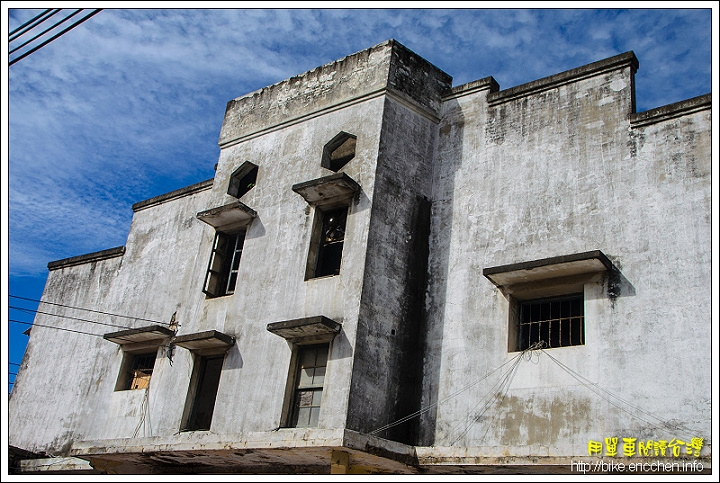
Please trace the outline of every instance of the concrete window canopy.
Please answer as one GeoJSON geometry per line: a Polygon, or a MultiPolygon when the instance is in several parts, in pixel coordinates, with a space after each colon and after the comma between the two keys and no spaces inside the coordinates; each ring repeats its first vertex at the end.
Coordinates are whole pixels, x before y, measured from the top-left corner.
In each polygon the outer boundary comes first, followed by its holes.
{"type": "Polygon", "coordinates": [[[226,205],[197,213],[197,218],[213,227],[217,230],[223,232],[232,231],[236,231],[249,225],[253,219],[257,217],[257,213],[240,201],[236,201],[226,205]]]}
{"type": "Polygon", "coordinates": [[[582,292],[583,284],[599,273],[608,272],[612,269],[612,263],[602,251],[598,250],[504,265],[484,268],[483,275],[505,293],[523,299],[561,295],[576,292],[582,292]]]}
{"type": "Polygon", "coordinates": [[[344,172],[331,175],[296,184],[292,186],[292,190],[301,195],[309,205],[316,207],[329,208],[337,206],[348,205],[352,199],[360,190],[360,185],[344,172]]]}
{"type": "Polygon", "coordinates": [[[327,342],[331,341],[340,331],[343,326],[339,323],[322,315],[271,323],[267,325],[267,330],[287,340],[292,343],[327,342]]]}
{"type": "Polygon", "coordinates": [[[162,339],[168,338],[173,336],[175,332],[168,328],[158,325],[152,325],[143,327],[125,330],[109,333],[103,335],[104,339],[122,346],[128,346],[140,343],[149,343],[156,342],[158,345],[162,339]]]}
{"type": "Polygon", "coordinates": [[[235,343],[234,337],[215,330],[206,331],[178,336],[172,340],[172,344],[182,347],[195,353],[201,355],[226,353],[235,343]]]}

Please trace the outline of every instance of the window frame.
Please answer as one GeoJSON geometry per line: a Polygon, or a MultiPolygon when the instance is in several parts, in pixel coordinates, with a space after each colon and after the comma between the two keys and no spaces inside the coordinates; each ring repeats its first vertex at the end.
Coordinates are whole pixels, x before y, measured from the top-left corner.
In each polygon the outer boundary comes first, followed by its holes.
{"type": "Polygon", "coordinates": [[[345,240],[347,233],[347,221],[349,214],[349,205],[342,205],[324,209],[316,207],[316,211],[314,225],[312,232],[312,237],[309,249],[305,280],[334,276],[339,275],[342,267],[342,260],[345,247],[345,240]],[[335,240],[327,241],[325,234],[330,228],[327,224],[330,217],[337,214],[342,217],[342,240],[335,240]],[[325,265],[333,251],[339,251],[335,255],[335,263],[325,265]]]}
{"type": "Polygon", "coordinates": [[[513,311],[515,327],[515,351],[524,351],[540,340],[546,341],[542,348],[549,349],[572,347],[585,345],[585,299],[583,291],[550,297],[544,297],[515,301],[516,307],[513,311]],[[569,344],[563,343],[564,334],[563,327],[570,330],[569,344]],[[537,334],[533,337],[534,327],[537,327],[537,334]],[[574,336],[579,328],[579,338],[574,336]],[[542,333],[546,328],[547,332],[546,337],[542,333]],[[527,326],[527,334],[524,330],[523,326],[527,326]],[[564,311],[569,310],[569,315],[564,311]]]}
{"type": "Polygon", "coordinates": [[[321,343],[295,344],[291,360],[290,371],[286,394],[285,412],[282,427],[289,428],[314,428],[319,427],[323,399],[326,387],[327,368],[330,354],[330,341],[321,343]],[[306,367],[302,366],[304,355],[312,350],[316,351],[314,359],[317,364],[319,354],[324,360],[324,365],[307,366],[313,370],[313,378],[310,384],[303,384],[302,370],[306,367]],[[301,411],[304,407],[309,409],[307,424],[299,425],[301,411]],[[303,392],[311,394],[309,405],[300,406],[303,392]],[[317,375],[317,369],[322,368],[322,383],[317,383],[314,379],[317,375]],[[316,415],[315,424],[311,424],[313,420],[312,412],[316,407],[316,415]]]}
{"type": "Polygon", "coordinates": [[[158,354],[158,346],[153,346],[153,349],[135,350],[123,350],[123,359],[116,383],[114,391],[122,391],[146,389],[149,388],[158,354]],[[152,364],[145,364],[142,368],[139,363],[144,359],[149,360],[152,359],[152,364]]]}
{"type": "Polygon", "coordinates": [[[237,286],[237,280],[239,272],[239,265],[243,250],[246,236],[246,230],[227,232],[217,230],[214,238],[202,290],[208,297],[214,298],[233,295],[237,286]],[[221,242],[227,245],[223,248],[218,248],[221,242]]]}

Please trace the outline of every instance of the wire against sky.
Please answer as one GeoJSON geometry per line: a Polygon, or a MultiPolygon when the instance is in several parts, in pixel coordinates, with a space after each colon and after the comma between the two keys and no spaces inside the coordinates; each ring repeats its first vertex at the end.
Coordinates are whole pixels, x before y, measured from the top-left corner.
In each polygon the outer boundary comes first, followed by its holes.
{"type": "MultiPolygon", "coordinates": [[[[22,54],[8,62],[10,66],[25,58],[66,33],[87,20],[101,11],[103,9],[95,9],[94,11],[70,25],[53,36],[28,50],[22,54]]],[[[53,30],[70,18],[81,12],[83,9],[78,9],[77,11],[69,15],[34,37],[21,45],[14,48],[10,53],[15,52],[21,48],[34,41],[53,30]]],[[[29,28],[26,28],[21,32],[13,36],[11,35],[9,39],[11,41],[19,39],[22,35],[26,34],[46,20],[60,11],[61,9],[58,10],[46,16],[32,24],[29,28]]]]}
{"type": "Polygon", "coordinates": [[[111,316],[125,318],[150,322],[163,325],[172,325],[171,323],[156,321],[156,320],[133,316],[113,313],[73,306],[52,302],[45,301],[24,297],[13,295],[9,295],[9,297],[21,300],[36,302],[72,309],[77,310],[85,311],[111,316]]]}

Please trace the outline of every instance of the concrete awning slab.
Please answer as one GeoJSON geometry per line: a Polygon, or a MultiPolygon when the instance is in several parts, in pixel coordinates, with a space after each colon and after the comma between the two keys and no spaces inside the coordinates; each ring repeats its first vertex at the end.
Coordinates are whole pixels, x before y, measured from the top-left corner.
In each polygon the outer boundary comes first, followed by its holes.
{"type": "Polygon", "coordinates": [[[200,212],[196,215],[198,219],[212,226],[219,231],[242,228],[250,223],[257,215],[255,211],[248,207],[240,201],[236,201],[227,205],[200,212]]]}
{"type": "Polygon", "coordinates": [[[293,191],[299,194],[312,206],[322,206],[351,199],[360,189],[360,185],[344,172],[331,175],[305,182],[296,184],[292,186],[293,191]]]}
{"type": "Polygon", "coordinates": [[[342,325],[324,316],[309,317],[267,324],[267,330],[275,334],[288,340],[295,341],[305,339],[323,339],[330,340],[340,332],[342,325]]]}
{"type": "Polygon", "coordinates": [[[172,342],[176,345],[192,351],[198,351],[210,349],[228,349],[234,344],[235,340],[232,336],[213,330],[184,335],[176,337],[172,342]]]}
{"type": "Polygon", "coordinates": [[[172,337],[175,333],[168,328],[157,325],[148,326],[132,329],[124,330],[116,332],[104,334],[102,338],[120,345],[141,343],[172,337]]]}
{"type": "Polygon", "coordinates": [[[483,275],[498,287],[505,287],[520,283],[534,282],[562,277],[606,271],[612,269],[612,262],[599,250],[592,251],[543,259],[493,267],[483,268],[483,275]]]}

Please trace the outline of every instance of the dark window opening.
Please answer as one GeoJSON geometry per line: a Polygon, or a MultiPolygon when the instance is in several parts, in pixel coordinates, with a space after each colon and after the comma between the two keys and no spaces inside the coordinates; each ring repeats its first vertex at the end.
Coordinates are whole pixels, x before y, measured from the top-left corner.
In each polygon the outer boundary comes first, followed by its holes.
{"type": "Polygon", "coordinates": [[[232,234],[217,232],[215,238],[203,290],[209,297],[216,297],[233,294],[235,290],[237,281],[240,260],[243,248],[245,236],[245,231],[232,234]]]}
{"type": "Polygon", "coordinates": [[[341,132],[329,142],[324,147],[321,165],[326,168],[331,170],[337,172],[351,160],[354,158],[356,150],[356,136],[343,132],[341,132]]]}
{"type": "Polygon", "coordinates": [[[188,431],[206,431],[210,429],[224,358],[224,354],[215,356],[198,356],[196,363],[198,369],[195,390],[190,392],[190,396],[192,399],[192,405],[189,418],[185,428],[188,431]]]}
{"type": "Polygon", "coordinates": [[[152,352],[138,354],[134,353],[125,353],[122,370],[116,385],[116,390],[126,390],[143,389],[149,387],[150,381],[156,359],[157,349],[152,352]]]}
{"type": "Polygon", "coordinates": [[[325,212],[319,212],[322,219],[321,224],[320,239],[317,245],[317,255],[314,274],[314,277],[320,277],[339,274],[340,270],[345,233],[348,208],[343,206],[343,208],[325,212]]]}
{"type": "Polygon", "coordinates": [[[258,169],[259,167],[249,162],[245,162],[242,166],[235,171],[231,176],[227,193],[233,197],[240,198],[254,187],[256,184],[258,169]]]}
{"type": "Polygon", "coordinates": [[[541,299],[523,302],[519,303],[519,324],[517,350],[525,350],[537,342],[544,341],[544,348],[553,348],[580,345],[584,345],[584,299],[582,294],[574,294],[574,295],[549,299],[541,299]]]}
{"type": "Polygon", "coordinates": [[[319,419],[323,389],[328,356],[329,344],[319,344],[321,345],[303,346],[299,347],[297,359],[297,370],[295,378],[295,383],[291,416],[289,422],[289,427],[317,427],[319,419]]]}

